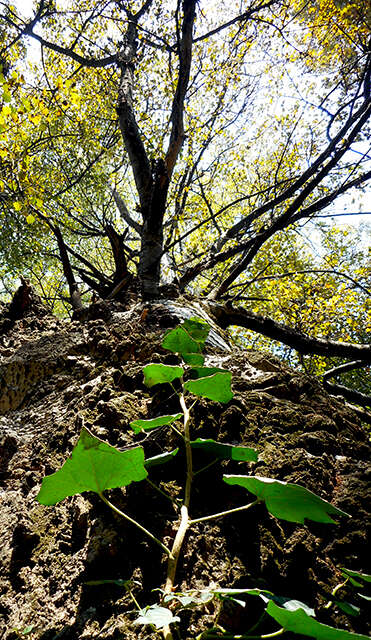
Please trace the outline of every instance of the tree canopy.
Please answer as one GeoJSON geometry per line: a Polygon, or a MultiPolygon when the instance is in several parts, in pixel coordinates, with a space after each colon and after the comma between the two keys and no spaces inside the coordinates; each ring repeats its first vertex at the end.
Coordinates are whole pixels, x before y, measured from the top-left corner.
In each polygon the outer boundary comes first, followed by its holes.
{"type": "MultiPolygon", "coordinates": [[[[370,264],[362,232],[326,224],[322,219],[336,202],[339,210],[365,188],[371,175],[369,142],[371,105],[371,10],[366,0],[266,1],[205,2],[201,0],[89,0],[39,0],[28,17],[9,0],[1,2],[0,194],[2,283],[9,290],[18,274],[28,277],[51,307],[60,311],[67,303],[77,311],[87,304],[93,293],[107,300],[135,294],[146,300],[186,293],[203,299],[223,327],[234,326],[257,334],[278,342],[290,351],[282,353],[309,371],[322,374],[348,362],[347,383],[360,394],[351,400],[369,406],[368,383],[355,373],[371,362],[370,331],[370,264]]],[[[237,337],[246,343],[246,331],[237,337]]]]}

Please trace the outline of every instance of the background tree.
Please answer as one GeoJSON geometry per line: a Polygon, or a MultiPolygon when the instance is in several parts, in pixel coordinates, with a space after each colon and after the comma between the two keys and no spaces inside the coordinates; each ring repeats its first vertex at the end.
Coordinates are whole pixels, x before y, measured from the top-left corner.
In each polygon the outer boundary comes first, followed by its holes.
{"type": "Polygon", "coordinates": [[[1,215],[5,231],[2,242],[4,264],[11,275],[21,271],[38,282],[42,293],[54,300],[67,298],[76,310],[86,304],[86,294],[95,291],[100,297],[124,299],[133,290],[148,301],[169,293],[169,286],[202,298],[223,327],[233,325],[255,331],[298,351],[303,366],[320,373],[348,359],[370,363],[367,257],[360,246],[355,260],[352,243],[336,242],[336,233],[314,227],[316,216],[347,194],[364,188],[370,176],[368,139],[371,108],[370,10],[366,2],[283,3],[278,1],[243,3],[198,3],[194,0],[129,2],[124,0],[72,2],[61,8],[51,0],[36,2],[32,18],[26,18],[8,1],[2,3],[3,60],[1,125],[1,215]],[[304,245],[302,238],[314,233],[323,235],[322,255],[316,258],[304,245]],[[41,63],[32,63],[26,52],[31,40],[41,46],[41,63]],[[307,360],[309,354],[327,360],[307,360]]]}

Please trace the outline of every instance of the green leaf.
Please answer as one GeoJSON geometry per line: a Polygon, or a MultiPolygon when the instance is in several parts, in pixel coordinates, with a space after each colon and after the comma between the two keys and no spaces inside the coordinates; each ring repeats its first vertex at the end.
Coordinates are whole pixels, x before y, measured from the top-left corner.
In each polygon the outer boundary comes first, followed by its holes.
{"type": "MultiPolygon", "coordinates": [[[[193,356],[201,353],[203,349],[206,338],[209,332],[209,326],[203,319],[194,318],[186,320],[180,325],[174,329],[169,331],[165,336],[162,343],[163,348],[171,351],[180,354],[188,364],[194,364],[194,362],[190,362],[189,359],[194,360],[193,356]]],[[[203,360],[198,359],[197,364],[202,364],[203,360]]]]}
{"type": "Polygon", "coordinates": [[[228,403],[233,398],[233,394],[231,390],[231,379],[232,375],[231,372],[218,372],[211,376],[187,381],[184,385],[184,389],[197,396],[206,398],[223,403],[228,403]]]}
{"type": "Polygon", "coordinates": [[[181,620],[178,616],[174,616],[170,610],[164,607],[156,605],[152,605],[140,610],[140,616],[135,620],[134,624],[153,625],[158,629],[160,629],[170,624],[181,620]]]}
{"type": "Polygon", "coordinates": [[[143,368],[143,371],[145,379],[144,381],[146,386],[151,387],[157,384],[166,383],[172,382],[174,379],[181,378],[184,372],[183,368],[178,366],[173,366],[161,364],[149,364],[143,368]]]}
{"type": "Polygon", "coordinates": [[[205,367],[202,366],[198,367],[194,367],[192,370],[192,374],[195,373],[197,378],[197,379],[202,378],[209,377],[215,374],[216,373],[229,373],[229,371],[227,370],[216,367],[205,367]]]}
{"type": "Polygon", "coordinates": [[[193,317],[185,320],[182,324],[182,327],[186,330],[191,337],[203,347],[210,330],[208,323],[204,319],[197,317],[193,317]]]}
{"type": "MultiPolygon", "coordinates": [[[[355,571],[344,568],[340,568],[341,572],[347,577],[354,578],[357,580],[367,582],[371,582],[371,575],[370,575],[355,571]]],[[[356,585],[354,586],[361,586],[357,581],[356,585]]]]}
{"type": "Polygon", "coordinates": [[[333,600],[334,604],[348,615],[350,615],[356,617],[360,615],[360,608],[346,601],[333,600]]]}
{"type": "Polygon", "coordinates": [[[208,592],[202,592],[197,592],[176,593],[165,595],[163,602],[169,602],[174,600],[180,603],[183,608],[187,607],[198,606],[205,604],[211,601],[214,597],[214,593],[210,591],[208,592]]]}
{"type": "Polygon", "coordinates": [[[171,424],[181,418],[183,414],[181,413],[176,414],[161,416],[151,419],[136,420],[130,423],[130,425],[136,434],[137,433],[149,430],[154,429],[158,427],[171,424]]]}
{"type": "Polygon", "coordinates": [[[185,363],[191,365],[192,367],[197,366],[202,366],[204,362],[204,357],[202,354],[194,353],[182,353],[182,357],[185,363]]]}
{"type": "Polygon", "coordinates": [[[199,353],[201,350],[200,346],[189,334],[184,328],[183,325],[179,325],[179,326],[172,330],[166,334],[162,343],[162,347],[174,353],[181,354],[199,353]]]}
{"type": "Polygon", "coordinates": [[[292,611],[280,607],[271,600],[266,609],[267,613],[277,621],[285,630],[315,638],[318,640],[368,640],[366,636],[349,632],[344,630],[337,629],[321,623],[311,617],[302,608],[292,611]]]}
{"type": "Polygon", "coordinates": [[[223,475],[223,478],[227,484],[242,486],[250,492],[257,496],[258,499],[265,501],[267,510],[273,515],[278,518],[289,521],[303,524],[306,518],[317,522],[328,523],[336,523],[328,514],[345,515],[349,515],[329,503],[310,491],[299,485],[284,482],[264,477],[223,475]]]}
{"type": "Polygon", "coordinates": [[[250,589],[238,589],[228,588],[226,589],[222,589],[214,590],[213,593],[217,595],[223,595],[228,597],[236,595],[247,595],[258,596],[263,599],[265,603],[269,602],[271,600],[275,601],[284,608],[292,611],[300,608],[307,612],[308,616],[314,616],[315,614],[314,610],[304,603],[300,601],[282,596],[278,596],[269,591],[256,588],[250,589]]]}
{"type": "Polygon", "coordinates": [[[101,494],[104,490],[128,485],[133,481],[142,481],[147,475],[144,465],[144,454],[142,446],[124,451],[120,451],[97,438],[84,428],[76,445],[72,452],[71,456],[57,472],[44,478],[37,499],[41,504],[50,505],[57,503],[66,497],[87,491],[92,491],[101,494]]]}
{"type": "Polygon", "coordinates": [[[231,460],[246,461],[257,461],[258,457],[257,453],[254,449],[244,446],[237,446],[229,444],[216,442],[215,440],[198,438],[197,440],[189,442],[193,448],[198,448],[206,451],[218,458],[231,460]]]}
{"type": "Polygon", "coordinates": [[[179,449],[180,448],[177,448],[173,450],[172,451],[163,453],[145,460],[144,465],[146,469],[163,464],[169,461],[178,453],[179,449]]]}

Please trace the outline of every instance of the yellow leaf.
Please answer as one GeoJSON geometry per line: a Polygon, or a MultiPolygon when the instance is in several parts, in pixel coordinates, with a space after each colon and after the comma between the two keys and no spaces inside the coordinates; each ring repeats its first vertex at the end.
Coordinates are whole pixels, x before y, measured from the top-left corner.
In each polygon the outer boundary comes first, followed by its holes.
{"type": "Polygon", "coordinates": [[[26,217],[26,221],[28,224],[32,224],[35,220],[34,216],[30,214],[26,217]]]}

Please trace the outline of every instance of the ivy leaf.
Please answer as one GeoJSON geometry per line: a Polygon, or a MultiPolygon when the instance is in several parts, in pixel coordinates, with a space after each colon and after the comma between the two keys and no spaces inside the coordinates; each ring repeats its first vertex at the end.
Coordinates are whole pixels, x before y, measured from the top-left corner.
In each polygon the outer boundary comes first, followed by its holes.
{"type": "Polygon", "coordinates": [[[153,625],[158,629],[160,629],[170,624],[181,620],[178,616],[174,616],[172,612],[167,608],[156,605],[152,605],[140,610],[140,616],[135,620],[134,624],[153,625]]]}
{"type": "Polygon", "coordinates": [[[281,608],[271,600],[266,609],[267,613],[277,621],[285,630],[315,638],[318,640],[367,640],[366,636],[349,632],[345,630],[337,629],[321,623],[311,617],[301,608],[291,611],[286,608],[281,608]]]}
{"type": "Polygon", "coordinates": [[[157,384],[166,383],[172,382],[174,379],[181,378],[184,372],[183,368],[178,366],[173,366],[154,363],[156,364],[150,364],[144,367],[143,370],[145,380],[144,381],[146,386],[151,387],[157,384]]]}
{"type": "Polygon", "coordinates": [[[329,514],[343,515],[350,516],[348,514],[335,507],[312,492],[299,485],[294,484],[268,478],[255,476],[231,475],[224,475],[223,478],[227,484],[242,486],[250,492],[257,496],[258,499],[265,501],[267,510],[273,515],[278,518],[289,521],[303,524],[306,518],[317,522],[328,523],[335,523],[329,514]]]}
{"type": "Polygon", "coordinates": [[[168,425],[178,420],[182,417],[182,413],[161,416],[151,419],[136,420],[131,422],[130,425],[136,434],[143,431],[151,430],[161,426],[168,425]]]}
{"type": "Polygon", "coordinates": [[[197,396],[206,398],[223,403],[228,403],[233,398],[233,394],[231,390],[231,379],[232,375],[231,372],[218,372],[211,376],[187,381],[184,385],[184,389],[197,396]]]}
{"type": "Polygon", "coordinates": [[[142,447],[137,447],[124,451],[120,451],[97,438],[84,428],[76,445],[72,452],[71,456],[58,471],[44,478],[37,499],[42,505],[53,505],[67,497],[87,491],[93,491],[101,495],[104,490],[128,485],[133,481],[141,481],[148,475],[144,465],[144,452],[142,447]]]}
{"type": "Polygon", "coordinates": [[[169,461],[178,453],[179,449],[180,448],[177,448],[169,452],[165,452],[163,453],[147,459],[145,460],[144,465],[146,469],[163,464],[169,461]]]}
{"type": "Polygon", "coordinates": [[[212,439],[205,439],[199,438],[196,440],[190,442],[192,448],[203,449],[218,458],[231,460],[244,461],[257,461],[258,457],[257,453],[254,449],[244,446],[237,446],[229,444],[217,442],[212,439]]]}

